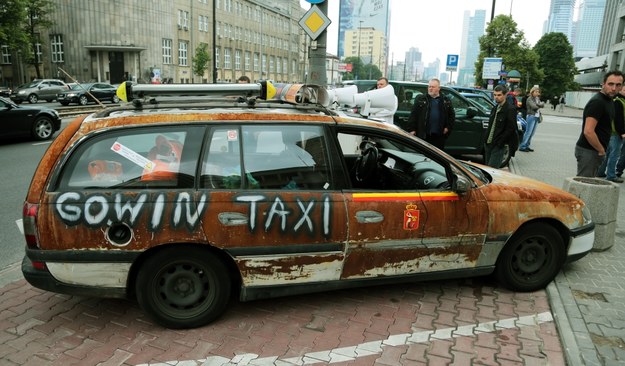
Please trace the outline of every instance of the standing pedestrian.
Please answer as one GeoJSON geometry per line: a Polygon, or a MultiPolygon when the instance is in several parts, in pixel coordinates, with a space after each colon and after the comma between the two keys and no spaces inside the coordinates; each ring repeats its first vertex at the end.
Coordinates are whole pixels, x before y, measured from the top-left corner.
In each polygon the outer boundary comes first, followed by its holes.
{"type": "Polygon", "coordinates": [[[419,94],[416,98],[408,121],[406,130],[440,149],[444,149],[445,141],[452,131],[455,120],[455,112],[451,100],[447,97],[440,94],[440,83],[439,79],[433,78],[428,82],[428,94],[419,94]]]}
{"type": "Polygon", "coordinates": [[[557,106],[559,103],[559,97],[556,95],[555,95],[551,98],[550,103],[551,101],[551,108],[555,111],[557,106]]]}
{"type": "Polygon", "coordinates": [[[575,147],[575,157],[577,161],[577,176],[590,177],[596,177],[599,167],[604,159],[610,138],[612,129],[612,122],[615,116],[615,111],[613,99],[616,95],[622,89],[624,76],[622,72],[616,70],[605,73],[600,91],[591,98],[586,105],[583,112],[582,130],[575,147]]]}
{"type": "Polygon", "coordinates": [[[389,124],[394,124],[394,115],[397,109],[398,104],[397,102],[397,98],[394,93],[394,89],[392,85],[390,85],[388,79],[385,77],[381,77],[377,80],[376,87],[378,89],[389,88],[392,92],[393,98],[395,98],[394,109],[378,108],[370,107],[369,114],[373,119],[377,119],[389,124]]]}
{"type": "Polygon", "coordinates": [[[559,100],[558,109],[559,112],[563,112],[564,111],[564,107],[566,103],[565,102],[565,96],[566,95],[562,94],[559,100]]]}
{"type": "Polygon", "coordinates": [[[242,75],[237,79],[237,83],[251,83],[251,81],[249,77],[245,75],[242,75]]]}
{"type": "Polygon", "coordinates": [[[493,95],[496,104],[491,111],[487,133],[487,139],[484,148],[485,153],[484,160],[485,164],[492,167],[497,168],[501,168],[504,158],[505,146],[518,137],[516,133],[517,126],[516,119],[516,108],[506,101],[506,88],[501,85],[497,85],[494,89],[493,95]]]}
{"type": "Polygon", "coordinates": [[[526,115],[527,127],[520,145],[519,150],[525,152],[530,152],[535,151],[530,147],[531,143],[531,140],[536,130],[537,126],[540,121],[541,115],[540,108],[544,107],[544,103],[540,99],[540,90],[538,86],[533,86],[530,91],[530,95],[527,100],[527,106],[526,115]]]}
{"type": "Polygon", "coordinates": [[[625,103],[625,90],[621,89],[614,99],[615,116],[612,122],[612,129],[605,157],[598,169],[598,177],[604,177],[610,181],[618,183],[623,183],[623,179],[617,177],[616,170],[617,162],[621,154],[621,150],[625,136],[625,123],[624,119],[625,103]]]}

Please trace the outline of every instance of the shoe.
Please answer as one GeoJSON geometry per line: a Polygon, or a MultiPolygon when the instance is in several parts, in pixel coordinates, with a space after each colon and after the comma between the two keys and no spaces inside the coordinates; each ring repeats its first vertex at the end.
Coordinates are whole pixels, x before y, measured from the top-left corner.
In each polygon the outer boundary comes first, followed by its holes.
{"type": "Polygon", "coordinates": [[[534,152],[534,149],[530,148],[525,149],[530,152],[534,152]]]}
{"type": "Polygon", "coordinates": [[[625,181],[621,178],[615,178],[609,179],[611,178],[606,178],[606,180],[616,183],[622,183],[625,181]]]}
{"type": "Polygon", "coordinates": [[[519,149],[519,151],[526,152],[530,152],[530,150],[528,149],[519,149]]]}

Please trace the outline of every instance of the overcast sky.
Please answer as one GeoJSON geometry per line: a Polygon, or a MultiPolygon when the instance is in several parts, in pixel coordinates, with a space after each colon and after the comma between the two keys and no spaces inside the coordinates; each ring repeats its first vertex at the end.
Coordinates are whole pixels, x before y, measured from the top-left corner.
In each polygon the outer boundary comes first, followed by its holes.
{"type": "MultiPolygon", "coordinates": [[[[392,57],[395,62],[404,60],[406,51],[411,47],[417,47],[422,53],[422,60],[426,66],[437,58],[441,59],[441,71],[444,71],[447,54],[460,54],[460,48],[464,11],[470,10],[472,16],[477,8],[486,10],[486,24],[490,21],[492,5],[492,0],[391,0],[390,6],[391,12],[390,46],[389,64],[392,57]]],[[[542,35],[543,23],[547,20],[551,0],[496,0],[495,15],[512,13],[513,20],[517,23],[518,28],[524,32],[525,37],[532,46],[539,40],[542,35]]],[[[333,21],[328,30],[328,43],[327,52],[337,54],[339,0],[328,0],[328,17],[333,21]]],[[[311,4],[304,0],[300,0],[303,9],[309,9],[311,4]]]]}

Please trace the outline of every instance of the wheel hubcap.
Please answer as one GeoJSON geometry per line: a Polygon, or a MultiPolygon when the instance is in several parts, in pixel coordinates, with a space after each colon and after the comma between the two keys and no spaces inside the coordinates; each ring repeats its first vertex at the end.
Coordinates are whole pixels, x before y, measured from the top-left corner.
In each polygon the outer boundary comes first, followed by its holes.
{"type": "Polygon", "coordinates": [[[548,254],[544,245],[537,239],[527,241],[522,245],[519,248],[515,256],[514,266],[516,271],[526,275],[532,275],[539,271],[545,266],[548,259],[548,254]]]}
{"type": "Polygon", "coordinates": [[[206,299],[208,291],[208,279],[204,272],[199,268],[187,264],[173,266],[166,272],[162,274],[159,286],[159,292],[161,300],[169,306],[178,309],[195,307],[199,305],[206,299]]]}

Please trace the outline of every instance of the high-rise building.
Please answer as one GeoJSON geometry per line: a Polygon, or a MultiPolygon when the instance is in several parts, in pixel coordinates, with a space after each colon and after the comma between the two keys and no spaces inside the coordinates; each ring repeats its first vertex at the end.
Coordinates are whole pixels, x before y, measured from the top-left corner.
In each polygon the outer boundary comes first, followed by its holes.
{"type": "MultiPolygon", "coordinates": [[[[611,45],[617,41],[614,37],[617,31],[615,28],[618,18],[616,15],[622,0],[607,0],[600,34],[598,47],[597,51],[597,55],[604,55],[609,53],[611,45]]],[[[618,41],[620,42],[620,38],[618,41]]]]}
{"type": "Polygon", "coordinates": [[[619,2],[615,12],[610,15],[613,17],[613,35],[609,42],[609,50],[607,60],[608,65],[607,70],[618,70],[625,71],[625,45],[623,31],[625,28],[625,1],[618,1],[619,2]]]}
{"type": "Polygon", "coordinates": [[[470,11],[464,11],[463,30],[461,42],[461,48],[459,58],[459,68],[457,80],[457,85],[471,86],[475,84],[475,63],[479,55],[480,48],[479,43],[479,38],[484,35],[486,14],[486,10],[475,10],[474,16],[470,16],[470,11]]]}
{"type": "Polygon", "coordinates": [[[423,70],[422,55],[418,48],[412,47],[405,53],[405,62],[407,70],[406,80],[416,81],[419,80],[423,70]]]}
{"type": "Polygon", "coordinates": [[[606,0],[584,0],[581,4],[579,13],[579,17],[577,25],[574,47],[574,56],[578,58],[589,57],[593,57],[597,56],[597,52],[599,41],[606,5],[606,0]]]}
{"type": "Polygon", "coordinates": [[[359,57],[363,64],[372,64],[377,66],[380,70],[384,72],[386,55],[385,51],[386,47],[386,38],[382,32],[371,27],[364,27],[356,29],[350,29],[345,32],[345,57],[359,57]]]}
{"type": "Polygon", "coordinates": [[[576,0],[551,0],[551,4],[550,9],[548,22],[545,33],[557,32],[564,33],[567,37],[570,43],[573,44],[573,23],[574,9],[576,0]]]}
{"type": "MultiPolygon", "coordinates": [[[[357,30],[365,27],[372,28],[383,33],[385,38],[385,44],[384,55],[388,55],[388,40],[390,32],[390,13],[389,0],[340,0],[339,17],[339,30],[337,56],[342,59],[346,56],[346,49],[352,46],[346,44],[346,34],[347,30],[357,30]]],[[[384,66],[388,63],[385,57],[384,66]]],[[[382,69],[383,73],[386,70],[382,69]]]]}

